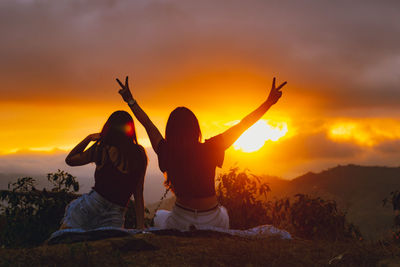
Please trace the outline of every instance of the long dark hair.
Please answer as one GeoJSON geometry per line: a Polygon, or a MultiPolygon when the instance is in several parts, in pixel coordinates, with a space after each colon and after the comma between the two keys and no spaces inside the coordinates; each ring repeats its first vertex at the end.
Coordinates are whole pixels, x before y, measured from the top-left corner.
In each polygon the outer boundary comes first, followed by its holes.
{"type": "MultiPolygon", "coordinates": [[[[105,145],[113,146],[117,148],[121,156],[128,160],[128,168],[129,172],[143,171],[147,166],[147,157],[144,148],[138,144],[134,122],[130,114],[125,111],[116,111],[110,115],[110,116],[104,125],[100,134],[101,138],[95,145],[99,145],[102,150],[105,145]]],[[[101,164],[102,157],[101,156],[96,159],[96,164],[101,164]]]]}
{"type": "MultiPolygon", "coordinates": [[[[193,112],[189,109],[185,107],[179,107],[172,111],[167,122],[165,133],[165,137],[167,148],[168,154],[168,158],[169,162],[173,165],[177,164],[181,164],[182,160],[183,160],[191,155],[195,154],[196,148],[199,144],[202,138],[199,123],[196,117],[193,112]]],[[[173,191],[174,191],[173,185],[168,174],[167,173],[164,185],[173,191]]],[[[180,166],[182,170],[188,166],[180,166]]]]}
{"type": "Polygon", "coordinates": [[[165,133],[165,137],[167,144],[176,149],[189,149],[201,141],[201,132],[199,124],[197,118],[191,110],[185,107],[179,107],[172,111],[167,122],[165,133]]]}

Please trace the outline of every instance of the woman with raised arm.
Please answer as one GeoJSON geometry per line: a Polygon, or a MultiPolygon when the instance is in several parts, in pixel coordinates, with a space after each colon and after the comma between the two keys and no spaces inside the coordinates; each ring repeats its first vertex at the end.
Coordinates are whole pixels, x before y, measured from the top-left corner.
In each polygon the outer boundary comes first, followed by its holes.
{"type": "Polygon", "coordinates": [[[71,202],[66,208],[65,215],[62,221],[61,229],[70,228],[79,228],[87,230],[105,226],[120,227],[124,226],[125,213],[127,203],[133,194],[135,201],[136,223],[136,228],[144,229],[144,209],[143,190],[144,178],[147,166],[147,157],[144,148],[138,144],[136,134],[134,123],[132,117],[126,111],[116,111],[109,118],[103,127],[101,133],[91,134],[78,144],[69,154],[66,159],[66,163],[70,166],[79,166],[94,162],[96,166],[94,177],[95,177],[95,184],[92,190],[88,193],[71,202]],[[85,149],[92,140],[96,143],[86,150],[85,149]]]}
{"type": "Polygon", "coordinates": [[[178,107],[171,113],[167,122],[164,139],[156,127],[132,96],[128,83],[128,77],[126,77],[125,84],[116,79],[121,87],[120,93],[131,109],[136,117],[146,130],[153,148],[158,156],[159,168],[166,176],[166,185],[171,188],[176,197],[176,202],[172,212],[160,210],[156,213],[155,226],[159,228],[172,228],[184,230],[195,228],[210,227],[229,228],[229,219],[226,209],[218,204],[215,189],[215,169],[222,166],[225,150],[230,147],[241,134],[263,116],[271,106],[277,102],[282,95],[281,88],[287,83],[285,82],[275,88],[275,77],[273,80],[272,87],[268,97],[260,106],[244,118],[237,124],[224,132],[201,143],[201,133],[198,121],[195,115],[187,107],[178,107]]]}

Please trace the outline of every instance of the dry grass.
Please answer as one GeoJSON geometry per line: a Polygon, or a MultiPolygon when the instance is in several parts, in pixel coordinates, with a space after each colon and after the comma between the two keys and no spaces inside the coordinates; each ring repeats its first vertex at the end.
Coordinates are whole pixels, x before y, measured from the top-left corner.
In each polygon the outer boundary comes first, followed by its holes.
{"type": "Polygon", "coordinates": [[[268,266],[395,266],[395,262],[400,262],[400,247],[392,244],[357,242],[337,242],[333,243],[318,241],[265,239],[261,240],[252,240],[222,235],[213,236],[213,234],[185,236],[143,234],[133,237],[115,238],[98,241],[56,245],[50,246],[45,245],[33,248],[17,249],[0,249],[0,266],[7,266],[133,266],[268,266]]]}

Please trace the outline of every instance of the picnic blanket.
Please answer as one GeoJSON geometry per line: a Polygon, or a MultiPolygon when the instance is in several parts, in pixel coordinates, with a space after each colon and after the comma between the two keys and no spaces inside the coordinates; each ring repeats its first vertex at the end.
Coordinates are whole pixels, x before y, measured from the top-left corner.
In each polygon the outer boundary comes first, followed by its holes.
{"type": "Polygon", "coordinates": [[[186,236],[191,236],[200,235],[205,233],[212,234],[222,234],[252,239],[261,239],[273,237],[283,239],[292,239],[291,235],[287,231],[279,229],[271,225],[263,225],[245,230],[227,229],[212,227],[203,227],[188,231],[185,231],[173,229],[159,229],[154,227],[143,230],[135,229],[126,229],[114,227],[102,227],[92,230],[85,230],[76,228],[59,230],[53,233],[47,241],[48,245],[63,243],[71,243],[85,241],[91,241],[115,237],[120,237],[141,234],[171,235],[186,236]]]}

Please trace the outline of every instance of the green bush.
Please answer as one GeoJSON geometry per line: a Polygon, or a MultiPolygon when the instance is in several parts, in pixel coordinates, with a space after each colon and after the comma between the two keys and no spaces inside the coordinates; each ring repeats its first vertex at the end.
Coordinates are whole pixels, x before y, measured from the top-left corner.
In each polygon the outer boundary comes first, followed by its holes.
{"type": "Polygon", "coordinates": [[[267,213],[267,207],[262,199],[265,198],[270,189],[268,185],[264,183],[255,175],[249,174],[245,171],[239,172],[238,168],[233,168],[228,172],[217,177],[217,182],[218,184],[216,188],[217,197],[220,204],[227,208],[230,220],[230,228],[237,229],[245,229],[263,224],[270,223],[269,218],[264,215],[267,213]]]}
{"type": "Polygon", "coordinates": [[[8,185],[8,190],[0,191],[0,199],[3,203],[0,205],[2,226],[0,234],[0,241],[2,246],[12,247],[29,246],[40,244],[50,236],[50,234],[58,229],[67,204],[80,195],[75,194],[79,189],[79,185],[74,176],[59,170],[56,173],[48,174],[48,181],[54,185],[50,192],[45,189],[38,191],[35,187],[35,180],[30,177],[19,178],[17,181],[8,185]]]}
{"type": "Polygon", "coordinates": [[[302,194],[297,194],[293,202],[288,201],[288,219],[289,219],[288,223],[293,230],[295,235],[299,237],[310,239],[339,240],[343,240],[349,238],[361,238],[361,234],[357,227],[346,221],[346,214],[338,210],[337,207],[336,202],[332,200],[324,200],[319,197],[315,198],[302,194]]]}
{"type": "Polygon", "coordinates": [[[238,168],[233,168],[228,173],[220,175],[217,180],[217,196],[220,203],[227,208],[230,220],[230,227],[234,229],[244,229],[264,224],[271,224],[277,227],[288,231],[296,236],[307,239],[342,240],[348,238],[360,238],[361,234],[355,225],[346,222],[346,214],[338,210],[335,201],[331,200],[324,200],[320,198],[313,198],[303,194],[296,194],[293,199],[288,198],[278,199],[271,201],[267,201],[267,194],[270,190],[269,186],[258,177],[245,171],[239,171],[238,168]]]}

